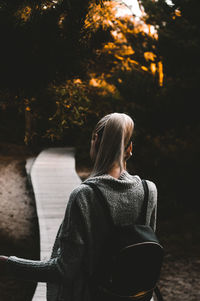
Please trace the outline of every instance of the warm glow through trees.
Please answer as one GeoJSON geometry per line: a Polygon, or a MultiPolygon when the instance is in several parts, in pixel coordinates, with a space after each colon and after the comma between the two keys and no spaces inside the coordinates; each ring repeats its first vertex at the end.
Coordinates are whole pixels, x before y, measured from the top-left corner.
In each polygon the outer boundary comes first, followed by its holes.
{"type": "MultiPolygon", "coordinates": [[[[157,76],[159,85],[163,86],[163,68],[161,68],[162,63],[160,59],[158,58],[156,53],[150,45],[152,43],[156,43],[157,37],[156,29],[152,30],[152,26],[145,24],[142,18],[140,20],[132,14],[130,14],[130,9],[125,6],[122,9],[122,2],[118,3],[115,1],[110,1],[108,2],[104,2],[103,8],[99,5],[91,7],[91,8],[85,22],[85,26],[90,36],[92,32],[96,32],[101,28],[105,31],[110,31],[113,40],[104,44],[101,50],[98,50],[100,56],[102,56],[105,60],[104,64],[105,68],[109,59],[112,63],[112,67],[106,73],[104,69],[102,72],[105,80],[114,74],[116,70],[129,71],[133,69],[138,70],[138,72],[147,72],[152,74],[152,76],[157,76]],[[123,10],[129,13],[120,15],[123,10]],[[143,55],[141,52],[143,48],[144,50],[143,55]],[[137,43],[141,40],[141,45],[137,43]],[[140,54],[137,52],[140,51],[140,54]]],[[[94,69],[91,74],[95,74],[94,69]]]]}
{"type": "Polygon", "coordinates": [[[115,2],[117,2],[122,5],[118,8],[116,16],[123,17],[121,16],[128,15],[133,15],[139,19],[142,15],[143,12],[142,11],[137,0],[120,0],[115,2]]]}

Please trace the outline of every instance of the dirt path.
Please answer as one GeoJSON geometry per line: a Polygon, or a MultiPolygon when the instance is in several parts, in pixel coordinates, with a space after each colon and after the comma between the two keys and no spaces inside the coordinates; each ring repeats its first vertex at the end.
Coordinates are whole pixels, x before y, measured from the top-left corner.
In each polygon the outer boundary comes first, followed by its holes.
{"type": "Polygon", "coordinates": [[[159,286],[163,294],[164,300],[169,301],[200,301],[200,259],[196,258],[186,258],[184,259],[165,259],[165,263],[164,263],[161,276],[160,284],[159,286]]]}
{"type": "MultiPolygon", "coordinates": [[[[26,258],[39,259],[39,243],[37,218],[34,199],[32,194],[28,185],[24,165],[25,167],[25,154],[19,150],[19,152],[14,156],[12,152],[5,155],[5,153],[0,154],[0,243],[0,254],[7,255],[14,255],[26,258]]],[[[31,300],[35,287],[34,283],[18,281],[1,278],[0,281],[0,301],[27,301],[31,300]]]]}

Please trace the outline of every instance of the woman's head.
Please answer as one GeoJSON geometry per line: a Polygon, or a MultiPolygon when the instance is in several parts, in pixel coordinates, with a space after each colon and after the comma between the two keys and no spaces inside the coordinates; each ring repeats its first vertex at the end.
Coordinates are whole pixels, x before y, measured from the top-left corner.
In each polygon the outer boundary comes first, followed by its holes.
{"type": "Polygon", "coordinates": [[[126,160],[130,157],[130,153],[132,149],[132,144],[131,140],[133,132],[134,124],[133,120],[127,115],[123,113],[112,113],[102,118],[97,124],[93,132],[92,136],[90,154],[91,157],[94,162],[94,166],[93,170],[92,175],[99,175],[107,173],[115,166],[119,166],[121,171],[125,168],[125,164],[126,160]]]}

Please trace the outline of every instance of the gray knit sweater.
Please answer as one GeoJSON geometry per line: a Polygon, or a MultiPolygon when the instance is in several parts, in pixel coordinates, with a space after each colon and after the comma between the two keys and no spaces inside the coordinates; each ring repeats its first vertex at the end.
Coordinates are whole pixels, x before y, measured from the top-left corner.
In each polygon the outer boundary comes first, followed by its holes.
{"type": "MultiPolygon", "coordinates": [[[[142,207],[144,196],[143,186],[140,177],[136,176],[131,176],[128,172],[124,172],[119,179],[106,175],[90,178],[84,182],[71,193],[63,221],[58,231],[52,251],[51,259],[44,261],[34,261],[13,256],[9,256],[7,267],[7,275],[21,279],[39,282],[47,282],[47,301],[91,301],[89,285],[89,280],[94,271],[100,255],[103,242],[110,230],[110,223],[106,220],[105,215],[101,206],[95,199],[96,195],[92,188],[84,183],[89,182],[95,183],[100,188],[108,203],[108,207],[112,218],[113,224],[117,225],[130,224],[140,224],[142,221],[142,207]]],[[[147,222],[155,231],[156,223],[157,195],[157,190],[155,185],[152,181],[147,181],[149,189],[149,200],[147,214],[147,222]]]]}

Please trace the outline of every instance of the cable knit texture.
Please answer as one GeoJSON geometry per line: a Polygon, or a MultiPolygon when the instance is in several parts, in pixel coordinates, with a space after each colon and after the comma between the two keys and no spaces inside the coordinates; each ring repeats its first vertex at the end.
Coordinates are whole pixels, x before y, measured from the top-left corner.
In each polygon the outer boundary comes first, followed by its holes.
{"type": "MultiPolygon", "coordinates": [[[[107,201],[113,224],[118,225],[138,224],[142,223],[142,208],[144,197],[144,192],[141,180],[139,176],[132,176],[127,172],[123,172],[118,180],[109,175],[98,176],[88,179],[84,182],[71,193],[63,221],[58,231],[52,251],[51,258],[45,261],[36,261],[10,256],[8,260],[7,269],[8,276],[39,282],[47,282],[47,301],[92,301],[90,295],[89,281],[94,271],[100,257],[103,243],[111,230],[110,222],[106,218],[101,205],[96,199],[95,193],[89,185],[85,185],[86,182],[91,182],[97,184],[107,201]]],[[[147,181],[149,189],[149,197],[146,224],[150,225],[154,230],[156,226],[157,190],[155,185],[152,181],[147,181]]]]}

